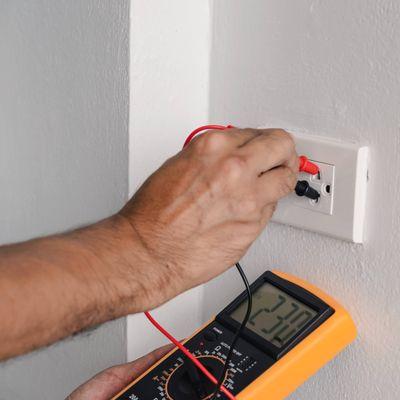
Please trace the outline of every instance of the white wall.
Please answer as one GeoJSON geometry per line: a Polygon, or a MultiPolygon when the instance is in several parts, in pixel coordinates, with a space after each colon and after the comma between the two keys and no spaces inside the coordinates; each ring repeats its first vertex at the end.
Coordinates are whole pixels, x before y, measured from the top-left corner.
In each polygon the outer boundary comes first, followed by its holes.
{"type": "MultiPolygon", "coordinates": [[[[295,127],[328,136],[367,142],[372,150],[367,240],[363,247],[278,225],[271,225],[252,248],[244,262],[252,279],[268,267],[280,267],[312,281],[340,299],[353,315],[360,330],[359,341],[293,395],[297,399],[396,399],[398,392],[399,348],[398,344],[400,279],[397,261],[400,218],[396,210],[399,188],[400,81],[398,74],[400,59],[400,4],[393,0],[363,0],[327,2],[304,0],[228,0],[214,1],[212,17],[208,0],[145,1],[133,0],[131,28],[132,51],[130,191],[134,191],[148,174],[179,149],[188,130],[207,121],[255,126],[268,125],[295,127]],[[213,26],[212,54],[209,58],[210,22],[213,26]]],[[[121,206],[127,195],[127,73],[128,1],[103,2],[29,1],[3,1],[0,6],[0,180],[3,189],[0,198],[0,241],[4,243],[71,228],[109,215],[121,206]]],[[[70,389],[100,369],[125,359],[125,335],[123,322],[117,322],[0,366],[0,399],[61,399],[70,389]]],[[[181,338],[242,289],[240,280],[232,270],[203,289],[192,291],[164,306],[157,316],[181,338]]],[[[128,356],[132,358],[163,341],[140,315],[129,320],[128,356]]]]}
{"type": "MultiPolygon", "coordinates": [[[[147,0],[132,0],[131,11],[131,89],[130,122],[130,190],[132,194],[149,174],[159,167],[166,159],[179,151],[187,134],[195,127],[204,123],[208,118],[208,91],[210,35],[210,9],[208,0],[181,0],[169,1],[147,0]]],[[[163,306],[154,314],[164,325],[181,338],[191,333],[201,322],[201,291],[199,287],[184,294],[163,306]]],[[[133,359],[165,342],[164,338],[149,324],[142,314],[128,317],[128,358],[133,359]]]]}
{"type": "MultiPolygon", "coordinates": [[[[357,323],[359,334],[357,342],[302,387],[292,399],[364,399],[396,399],[399,395],[400,345],[400,277],[399,262],[400,214],[398,210],[400,171],[400,27],[400,2],[393,0],[314,1],[310,0],[216,0],[214,4],[213,33],[213,48],[211,62],[210,120],[246,126],[272,126],[293,127],[336,138],[367,143],[371,149],[371,157],[367,225],[367,241],[363,247],[281,225],[270,225],[243,260],[250,278],[255,278],[268,267],[280,268],[310,280],[336,297],[348,308],[357,323]]],[[[204,297],[205,301],[204,320],[243,287],[233,271],[206,286],[204,297]]]]}
{"type": "MultiPolygon", "coordinates": [[[[128,62],[129,1],[42,1],[2,0],[0,7],[0,243],[8,243],[65,230],[103,218],[118,210],[128,197],[128,62]]],[[[31,400],[62,399],[76,386],[100,370],[125,359],[126,343],[125,321],[120,320],[66,340],[49,348],[0,364],[0,400],[31,400]]]]}

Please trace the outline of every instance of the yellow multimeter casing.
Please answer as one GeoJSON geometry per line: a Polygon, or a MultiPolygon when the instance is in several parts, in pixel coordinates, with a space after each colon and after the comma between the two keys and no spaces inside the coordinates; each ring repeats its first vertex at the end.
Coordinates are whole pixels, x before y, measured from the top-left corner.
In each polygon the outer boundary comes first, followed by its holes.
{"type": "Polygon", "coordinates": [[[305,289],[328,304],[334,309],[334,313],[323,323],[286,354],[274,365],[237,395],[237,400],[278,400],[283,399],[293,392],[303,383],[333,358],[357,337],[357,331],[355,325],[347,311],[334,299],[315,286],[301,279],[289,274],[273,270],[276,275],[305,289]]]}
{"type": "MultiPolygon", "coordinates": [[[[248,326],[238,342],[225,384],[238,400],[280,400],[285,398],[327,363],[357,337],[356,328],[349,314],[338,302],[318,288],[303,280],[289,274],[274,270],[266,272],[252,284],[253,302],[257,294],[257,288],[265,287],[264,294],[260,294],[255,303],[258,309],[253,311],[248,326]],[[296,312],[285,321],[280,312],[291,305],[296,312]],[[284,329],[286,321],[295,332],[291,335],[279,337],[278,333],[284,329]],[[268,304],[280,298],[285,300],[285,306],[275,310],[268,304]],[[274,286],[274,293],[266,285],[274,286]],[[309,308],[314,308],[315,312],[308,312],[309,308]],[[275,329],[275,333],[269,332],[275,329]]],[[[204,393],[195,391],[191,388],[185,368],[187,361],[179,350],[175,348],[113,398],[113,400],[209,400],[215,388],[204,377],[204,393]]],[[[245,291],[219,314],[184,342],[189,349],[209,371],[218,376],[218,372],[222,369],[230,343],[238,324],[232,317],[241,305],[245,304],[245,291]]],[[[226,397],[220,393],[221,399],[226,397]]]]}

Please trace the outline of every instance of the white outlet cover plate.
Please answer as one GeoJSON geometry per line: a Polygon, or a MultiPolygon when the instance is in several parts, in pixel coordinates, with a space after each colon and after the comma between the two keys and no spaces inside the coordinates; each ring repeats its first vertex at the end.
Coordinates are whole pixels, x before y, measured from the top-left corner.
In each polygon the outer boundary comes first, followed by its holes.
{"type": "MultiPolygon", "coordinates": [[[[292,133],[296,144],[296,148],[299,155],[306,155],[309,159],[321,164],[327,171],[327,175],[331,174],[331,197],[321,197],[321,204],[312,205],[308,199],[299,197],[293,194],[280,201],[272,220],[279,223],[297,227],[357,243],[363,243],[364,224],[368,175],[368,147],[334,140],[323,137],[296,133],[292,133]]],[[[306,177],[302,174],[301,179],[309,179],[312,186],[319,188],[312,183],[311,177],[306,177]]]]}

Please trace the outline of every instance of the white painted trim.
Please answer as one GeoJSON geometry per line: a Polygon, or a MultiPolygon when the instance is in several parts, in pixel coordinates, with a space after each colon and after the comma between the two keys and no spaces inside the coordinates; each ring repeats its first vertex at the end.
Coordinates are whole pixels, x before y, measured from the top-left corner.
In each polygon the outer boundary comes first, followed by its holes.
{"type": "MultiPolygon", "coordinates": [[[[180,0],[168,2],[132,0],[131,4],[130,61],[130,126],[129,163],[129,191],[131,196],[144,180],[169,157],[180,150],[186,134],[194,127],[208,122],[209,106],[209,79],[211,2],[200,0],[180,0]]],[[[191,333],[202,321],[203,287],[189,291],[161,307],[155,314],[160,322],[181,338],[191,333]]],[[[133,359],[166,341],[152,328],[142,314],[128,317],[127,328],[127,349],[128,359],[133,359]]]]}

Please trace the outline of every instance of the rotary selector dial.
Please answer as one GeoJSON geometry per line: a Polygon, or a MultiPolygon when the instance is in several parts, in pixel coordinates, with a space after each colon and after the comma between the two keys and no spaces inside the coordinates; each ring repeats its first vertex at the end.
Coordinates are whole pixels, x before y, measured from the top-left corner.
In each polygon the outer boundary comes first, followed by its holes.
{"type": "MultiPolygon", "coordinates": [[[[172,371],[167,380],[165,386],[165,391],[166,399],[171,400],[206,400],[211,398],[215,390],[215,386],[200,370],[198,373],[199,382],[197,384],[193,384],[186,363],[182,363],[172,371]]],[[[202,355],[196,357],[207,369],[211,374],[218,378],[224,366],[224,361],[220,358],[214,355],[202,355]]],[[[226,379],[228,372],[225,378],[226,379]]]]}

